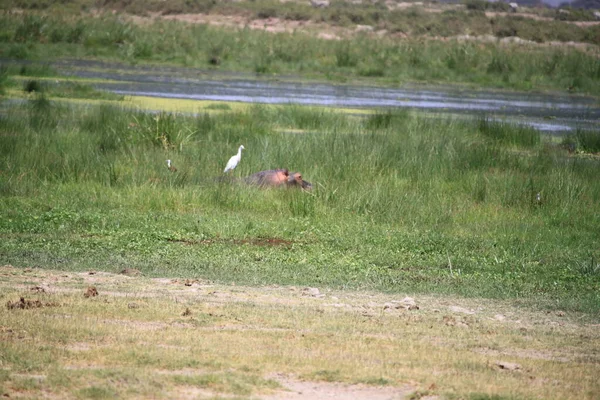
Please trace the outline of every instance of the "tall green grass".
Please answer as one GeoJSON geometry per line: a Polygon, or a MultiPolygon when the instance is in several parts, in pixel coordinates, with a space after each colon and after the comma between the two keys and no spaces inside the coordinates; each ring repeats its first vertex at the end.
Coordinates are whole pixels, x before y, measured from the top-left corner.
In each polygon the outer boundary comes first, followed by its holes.
{"type": "Polygon", "coordinates": [[[206,69],[235,70],[267,75],[281,73],[292,73],[335,80],[365,79],[394,84],[410,81],[422,81],[444,83],[469,83],[486,86],[520,89],[555,89],[594,94],[600,93],[600,62],[594,54],[572,48],[541,47],[453,41],[445,42],[430,40],[398,40],[361,35],[348,39],[337,41],[319,39],[301,33],[275,34],[244,29],[225,29],[173,21],[155,20],[146,24],[136,24],[124,16],[104,14],[95,17],[25,12],[21,14],[0,13],[0,53],[9,58],[51,60],[60,57],[89,57],[125,61],[133,64],[141,62],[168,63],[206,69]]]}
{"type": "Polygon", "coordinates": [[[0,115],[0,263],[81,270],[88,268],[112,270],[131,266],[151,275],[197,277],[247,284],[285,284],[330,286],[403,292],[412,291],[520,299],[544,306],[599,312],[600,275],[590,261],[599,259],[600,196],[599,165],[596,159],[573,157],[541,140],[535,131],[505,124],[425,119],[404,112],[384,111],[364,119],[315,108],[254,106],[246,112],[227,111],[193,117],[169,113],[149,114],[106,106],[63,107],[41,96],[0,115]],[[261,170],[283,168],[301,172],[314,186],[312,193],[292,190],[262,190],[239,183],[239,178],[261,170]],[[222,168],[241,143],[247,148],[231,179],[222,179],[222,168]],[[179,172],[173,173],[166,169],[166,159],[172,159],[179,172]],[[263,245],[268,238],[278,238],[283,245],[263,245]]]}
{"type": "Polygon", "coordinates": [[[480,133],[492,139],[501,143],[525,148],[530,147],[534,147],[540,143],[540,132],[535,129],[535,128],[524,125],[514,124],[491,120],[489,119],[480,119],[478,126],[480,133]]]}
{"type": "Polygon", "coordinates": [[[591,131],[579,129],[576,133],[577,142],[582,150],[587,152],[596,153],[600,153],[600,132],[595,131],[591,131]]]}

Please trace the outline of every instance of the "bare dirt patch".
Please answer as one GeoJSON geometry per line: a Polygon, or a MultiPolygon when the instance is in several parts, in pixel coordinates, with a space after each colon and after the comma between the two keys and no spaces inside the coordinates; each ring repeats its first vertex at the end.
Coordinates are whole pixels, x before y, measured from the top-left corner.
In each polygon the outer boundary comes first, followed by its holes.
{"type": "MultiPolygon", "coordinates": [[[[412,386],[399,387],[376,386],[360,384],[348,384],[333,382],[303,381],[289,376],[280,374],[269,377],[281,384],[286,389],[271,395],[260,396],[264,400],[308,400],[327,399],[329,398],[339,400],[394,400],[405,399],[416,391],[412,386]]],[[[430,397],[419,397],[422,399],[436,399],[437,395],[430,397]]]]}

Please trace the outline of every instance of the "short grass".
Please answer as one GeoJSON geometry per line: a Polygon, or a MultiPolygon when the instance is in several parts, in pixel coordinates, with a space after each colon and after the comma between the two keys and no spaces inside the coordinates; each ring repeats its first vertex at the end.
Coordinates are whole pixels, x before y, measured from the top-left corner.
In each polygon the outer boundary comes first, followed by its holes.
{"type": "MultiPolygon", "coordinates": [[[[458,84],[525,90],[557,90],[598,95],[600,91],[600,62],[595,48],[585,49],[530,45],[516,45],[467,41],[422,39],[418,33],[405,40],[398,40],[391,36],[356,35],[340,40],[323,40],[302,32],[276,34],[243,28],[229,29],[157,19],[140,24],[125,15],[106,13],[90,15],[30,11],[19,13],[0,12],[0,53],[2,57],[17,60],[33,59],[46,61],[61,58],[87,58],[117,60],[132,63],[166,63],[219,71],[241,71],[264,76],[291,74],[339,82],[356,80],[395,85],[407,82],[458,84]]],[[[562,40],[598,42],[598,33],[591,28],[573,36],[568,33],[572,27],[507,17],[499,18],[492,23],[483,15],[475,14],[429,13],[422,15],[416,9],[388,13],[396,16],[384,26],[390,32],[401,32],[416,21],[422,25],[410,28],[436,36],[452,37],[462,34],[493,34],[500,38],[517,35],[531,41],[562,40]],[[475,32],[462,26],[464,19],[485,27],[475,32]]]]}
{"type": "Polygon", "coordinates": [[[41,302],[42,307],[29,309],[0,307],[0,393],[9,397],[41,397],[98,399],[111,398],[213,398],[260,399],[285,389],[287,380],[304,381],[310,390],[330,382],[358,383],[397,391],[393,398],[418,398],[427,395],[450,399],[596,399],[600,393],[598,344],[600,340],[597,327],[587,317],[574,313],[529,312],[506,302],[468,301],[447,297],[415,296],[419,310],[396,309],[388,303],[404,296],[322,290],[318,298],[309,296],[300,288],[222,286],[201,280],[153,279],[103,273],[98,271],[77,273],[0,266],[0,302],[18,301],[20,297],[41,302]],[[85,298],[83,294],[91,284],[98,290],[98,296],[85,298]],[[518,363],[518,370],[502,370],[497,363],[518,363]],[[451,311],[460,305],[464,311],[451,311]]]}
{"type": "Polygon", "coordinates": [[[117,272],[126,267],[136,268],[149,276],[200,277],[226,283],[304,285],[384,291],[451,294],[474,297],[514,299],[536,307],[585,311],[596,316],[600,310],[599,238],[600,199],[599,160],[591,154],[577,152],[571,155],[530,129],[487,121],[432,120],[402,111],[380,111],[370,116],[358,117],[320,108],[251,106],[241,110],[210,109],[194,117],[165,112],[150,114],[107,105],[83,105],[72,107],[39,95],[19,105],[7,105],[0,118],[0,263],[77,271],[96,269],[117,272]],[[314,186],[313,192],[258,189],[235,183],[236,178],[273,167],[300,171],[314,186]],[[242,143],[246,148],[232,181],[221,179],[223,166],[242,143]],[[173,173],[166,169],[166,159],[172,159],[179,172],[173,173]]]}

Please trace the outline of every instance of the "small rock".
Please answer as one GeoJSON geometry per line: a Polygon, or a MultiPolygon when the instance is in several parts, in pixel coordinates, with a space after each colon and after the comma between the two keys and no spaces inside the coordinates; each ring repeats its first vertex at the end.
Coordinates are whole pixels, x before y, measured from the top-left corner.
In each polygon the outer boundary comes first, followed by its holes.
{"type": "Polygon", "coordinates": [[[505,316],[501,314],[496,314],[493,319],[499,321],[503,321],[505,320],[505,316]]]}
{"type": "Polygon", "coordinates": [[[418,310],[419,308],[414,299],[410,297],[405,297],[405,298],[399,301],[395,300],[391,302],[394,303],[399,304],[394,308],[402,308],[408,310],[418,310]]]}
{"type": "Polygon", "coordinates": [[[361,24],[357,25],[356,26],[355,30],[358,32],[373,32],[374,30],[374,28],[372,26],[368,25],[359,25],[361,24]]]}
{"type": "Polygon", "coordinates": [[[522,369],[520,365],[516,363],[506,362],[496,362],[495,364],[499,369],[513,371],[522,369]]]}
{"type": "Polygon", "coordinates": [[[561,317],[565,316],[565,312],[561,311],[557,311],[556,314],[557,316],[561,317]]]}
{"type": "Polygon", "coordinates": [[[475,314],[475,312],[458,306],[450,306],[449,308],[451,312],[460,313],[468,314],[470,315],[475,314]]]}
{"type": "Polygon", "coordinates": [[[133,302],[129,303],[128,304],[128,308],[131,309],[135,309],[139,308],[139,305],[137,303],[133,302]]]}
{"type": "Polygon", "coordinates": [[[325,295],[321,294],[318,288],[314,288],[308,287],[302,290],[302,296],[321,297],[325,295]]]}
{"type": "Polygon", "coordinates": [[[330,4],[329,0],[310,0],[310,2],[313,8],[328,8],[330,4]]]}

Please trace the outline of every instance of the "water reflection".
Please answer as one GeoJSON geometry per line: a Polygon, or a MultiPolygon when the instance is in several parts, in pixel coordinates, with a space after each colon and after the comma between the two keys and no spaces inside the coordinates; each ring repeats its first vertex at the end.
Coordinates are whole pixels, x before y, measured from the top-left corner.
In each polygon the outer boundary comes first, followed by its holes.
{"type": "Polygon", "coordinates": [[[578,128],[600,130],[600,106],[595,98],[562,94],[538,94],[483,90],[464,90],[448,87],[423,87],[414,85],[391,88],[328,84],[296,81],[284,77],[279,80],[245,79],[243,74],[200,71],[188,68],[133,66],[90,61],[69,61],[56,63],[51,66],[64,74],[85,78],[103,79],[111,81],[94,83],[94,87],[124,95],[137,95],[168,98],[276,104],[294,104],[360,108],[407,108],[449,114],[458,114],[471,117],[483,115],[497,119],[528,124],[541,130],[559,134],[578,128]]]}

